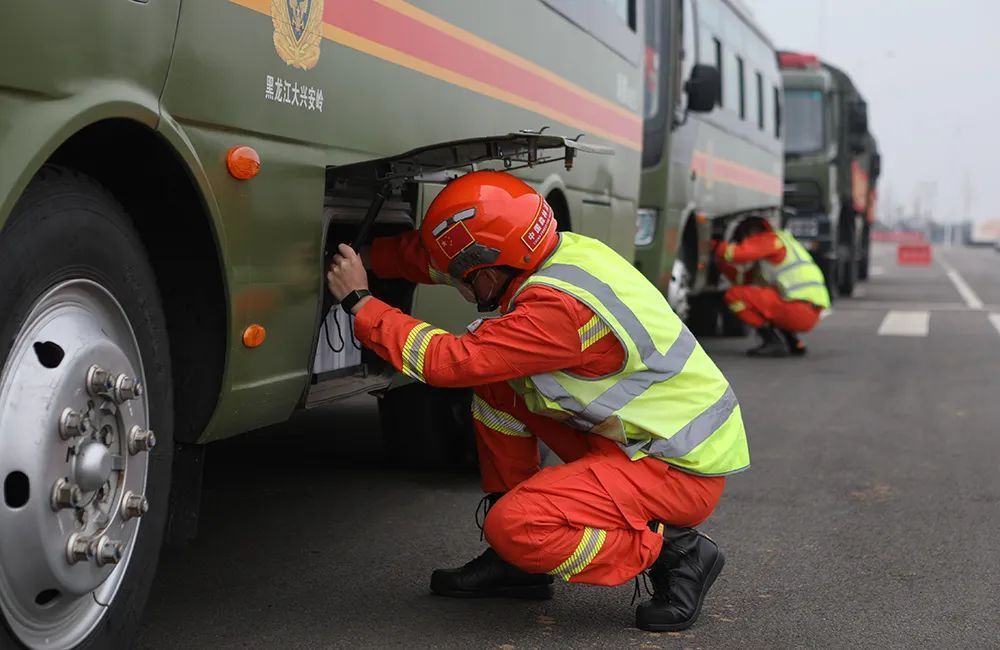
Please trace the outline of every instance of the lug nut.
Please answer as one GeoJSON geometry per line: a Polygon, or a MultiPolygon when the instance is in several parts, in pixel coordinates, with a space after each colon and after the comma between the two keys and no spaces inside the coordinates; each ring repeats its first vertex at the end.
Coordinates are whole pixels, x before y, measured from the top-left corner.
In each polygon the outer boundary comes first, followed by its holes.
{"type": "Polygon", "coordinates": [[[89,539],[77,533],[72,533],[68,539],[66,552],[67,554],[67,561],[71,564],[89,560],[92,556],[92,546],[89,539]]]}
{"type": "Polygon", "coordinates": [[[106,447],[110,447],[114,441],[114,430],[111,426],[107,426],[102,427],[99,433],[100,440],[106,447]]]}
{"type": "Polygon", "coordinates": [[[140,517],[148,512],[148,500],[142,495],[128,491],[124,496],[121,506],[121,513],[123,520],[128,520],[134,518],[140,517]]]}
{"type": "Polygon", "coordinates": [[[120,560],[123,554],[124,545],[120,541],[112,540],[106,535],[101,535],[92,546],[92,550],[95,561],[98,566],[103,566],[109,564],[117,564],[120,560]]]}
{"type": "Polygon", "coordinates": [[[113,388],[113,396],[116,402],[120,403],[141,397],[143,393],[143,389],[141,384],[124,374],[120,374],[115,378],[113,388]]]}
{"type": "Polygon", "coordinates": [[[151,450],[156,444],[156,438],[154,432],[136,425],[130,431],[128,438],[128,446],[130,454],[134,455],[142,452],[151,450]]]}
{"type": "Polygon", "coordinates": [[[51,501],[51,508],[56,511],[67,508],[75,508],[82,502],[83,496],[79,487],[71,483],[64,478],[60,478],[55,483],[52,490],[51,501]]]}
{"type": "Polygon", "coordinates": [[[59,432],[62,439],[67,440],[82,435],[84,427],[83,415],[71,408],[65,408],[61,414],[59,424],[59,432]]]}
{"type": "Polygon", "coordinates": [[[114,383],[111,374],[98,366],[94,365],[88,369],[86,380],[87,388],[91,395],[96,396],[108,393],[114,387],[114,383]]]}

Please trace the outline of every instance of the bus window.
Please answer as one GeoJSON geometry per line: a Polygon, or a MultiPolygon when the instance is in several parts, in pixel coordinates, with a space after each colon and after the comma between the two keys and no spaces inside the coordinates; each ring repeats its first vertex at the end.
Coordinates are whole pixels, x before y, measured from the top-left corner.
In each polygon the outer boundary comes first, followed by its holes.
{"type": "Polygon", "coordinates": [[[739,115],[740,119],[746,119],[746,104],[745,81],[745,69],[744,60],[741,56],[736,56],[736,60],[737,64],[736,69],[738,76],[738,89],[739,115]]]}
{"type": "Polygon", "coordinates": [[[713,38],[715,53],[715,60],[717,69],[719,73],[720,84],[718,101],[718,105],[721,107],[725,105],[724,98],[725,80],[723,61],[722,44],[719,38],[713,38]]]}
{"type": "Polygon", "coordinates": [[[756,74],[756,83],[758,126],[759,130],[765,130],[764,90],[763,77],[759,70],[756,74]]]}
{"type": "Polygon", "coordinates": [[[774,119],[774,135],[776,138],[780,138],[782,134],[782,119],[781,96],[781,91],[777,86],[773,86],[773,107],[774,111],[773,115],[774,119]]]}
{"type": "Polygon", "coordinates": [[[670,70],[663,62],[669,60],[669,8],[657,0],[644,0],[644,29],[643,106],[644,112],[642,159],[643,168],[657,165],[661,159],[668,129],[668,117],[672,117],[670,106],[668,87],[666,83],[670,70]]]}

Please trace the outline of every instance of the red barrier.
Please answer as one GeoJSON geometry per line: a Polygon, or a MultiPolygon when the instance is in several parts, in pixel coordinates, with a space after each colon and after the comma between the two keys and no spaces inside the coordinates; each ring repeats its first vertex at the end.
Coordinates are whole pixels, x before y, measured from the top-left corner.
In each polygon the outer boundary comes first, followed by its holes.
{"type": "Polygon", "coordinates": [[[903,266],[903,265],[920,266],[929,266],[932,262],[932,255],[931,246],[925,243],[915,244],[906,244],[900,243],[897,248],[897,264],[903,266]]]}

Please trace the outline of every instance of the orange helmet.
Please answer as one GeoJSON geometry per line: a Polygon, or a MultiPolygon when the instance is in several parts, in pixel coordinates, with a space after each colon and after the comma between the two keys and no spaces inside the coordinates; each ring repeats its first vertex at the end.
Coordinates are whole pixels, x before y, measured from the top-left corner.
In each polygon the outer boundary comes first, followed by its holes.
{"type": "Polygon", "coordinates": [[[526,271],[534,269],[555,241],[556,225],[552,209],[544,199],[526,183],[507,173],[491,171],[470,172],[450,182],[432,202],[424,218],[421,228],[421,238],[430,255],[433,268],[465,282],[471,272],[488,267],[506,267],[526,271]]]}

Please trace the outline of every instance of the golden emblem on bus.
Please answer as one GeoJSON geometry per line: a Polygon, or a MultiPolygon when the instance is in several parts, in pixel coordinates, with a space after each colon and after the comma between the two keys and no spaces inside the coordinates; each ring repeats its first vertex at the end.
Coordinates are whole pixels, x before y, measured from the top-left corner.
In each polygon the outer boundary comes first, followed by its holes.
{"type": "Polygon", "coordinates": [[[323,20],[324,0],[271,0],[271,16],[274,29],[273,40],[277,53],[288,65],[304,70],[312,69],[318,62],[322,37],[321,31],[323,20]]]}

